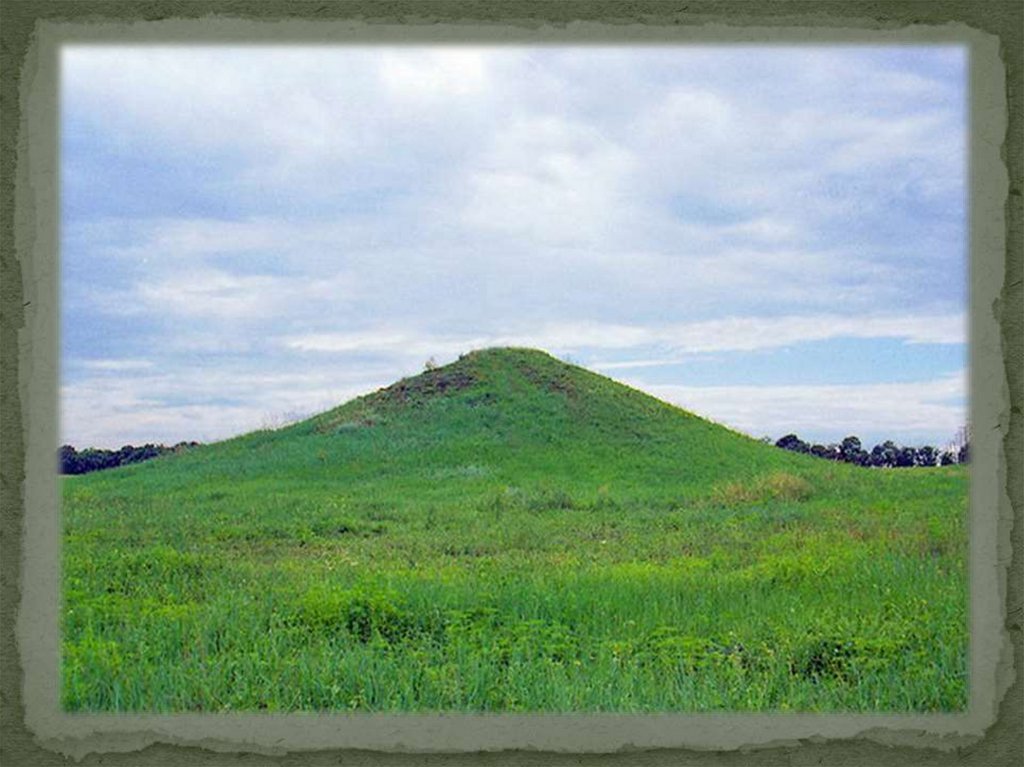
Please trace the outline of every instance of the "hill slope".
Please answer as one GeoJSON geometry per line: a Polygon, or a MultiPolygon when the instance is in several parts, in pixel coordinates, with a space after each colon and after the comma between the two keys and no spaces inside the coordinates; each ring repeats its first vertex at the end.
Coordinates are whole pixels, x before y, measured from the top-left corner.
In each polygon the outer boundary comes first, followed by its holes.
{"type": "Polygon", "coordinates": [[[404,380],[303,422],[104,472],[64,478],[63,702],[67,709],[112,711],[331,710],[593,711],[722,710],[929,711],[962,709],[966,694],[966,474],[961,466],[889,473],[836,464],[767,446],[602,377],[533,350],[503,349],[471,353],[451,365],[404,380]]]}
{"type": "Polygon", "coordinates": [[[542,483],[586,494],[602,491],[650,497],[668,493],[678,500],[709,492],[716,483],[752,477],[771,470],[814,470],[814,461],[763,444],[607,378],[530,349],[491,349],[467,354],[454,363],[406,379],[310,419],[275,431],[262,431],[111,475],[124,483],[133,474],[174,484],[174,475],[190,483],[201,477],[231,476],[234,480],[280,477],[292,481],[348,481],[375,485],[385,478],[407,485],[434,480],[471,480],[470,486],[542,483]]]}

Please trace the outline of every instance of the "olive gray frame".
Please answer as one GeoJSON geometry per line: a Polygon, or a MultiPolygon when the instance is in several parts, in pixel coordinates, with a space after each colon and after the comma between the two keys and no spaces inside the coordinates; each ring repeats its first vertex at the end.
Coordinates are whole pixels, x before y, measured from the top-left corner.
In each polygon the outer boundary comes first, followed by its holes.
{"type": "Polygon", "coordinates": [[[25,464],[23,534],[16,640],[23,671],[24,723],[42,748],[78,759],[89,754],[135,751],[154,743],[191,744],[214,750],[275,754],[336,749],[446,753],[517,750],[605,753],[636,749],[774,750],[817,739],[848,739],[956,753],[978,742],[996,721],[1000,702],[1017,675],[1007,623],[1006,594],[1013,515],[1006,489],[1009,475],[1003,447],[1010,420],[1010,401],[998,307],[1007,270],[1005,204],[1009,181],[1000,151],[1007,129],[1007,97],[998,38],[962,24],[875,29],[732,26],[614,26],[583,22],[564,25],[446,25],[331,22],[167,19],[126,25],[97,22],[40,22],[21,71],[14,243],[20,266],[24,325],[19,331],[18,390],[25,464]],[[54,453],[58,441],[59,213],[57,138],[58,55],[62,44],[185,43],[422,44],[467,41],[480,44],[641,45],[769,43],[776,44],[961,44],[970,51],[970,407],[972,430],[970,481],[970,601],[969,706],[966,712],[928,715],[694,714],[621,715],[320,714],[140,715],[68,714],[59,710],[58,650],[60,503],[54,453]]]}

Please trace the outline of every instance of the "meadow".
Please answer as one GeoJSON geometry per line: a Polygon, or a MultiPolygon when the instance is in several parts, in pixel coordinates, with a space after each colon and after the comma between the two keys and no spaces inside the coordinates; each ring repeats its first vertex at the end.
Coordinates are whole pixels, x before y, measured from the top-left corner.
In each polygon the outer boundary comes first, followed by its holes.
{"type": "Polygon", "coordinates": [[[529,349],[476,352],[301,423],[93,474],[63,478],[62,702],[65,710],[155,712],[286,711],[955,711],[967,706],[967,471],[963,465],[891,471],[835,463],[770,447],[599,376],[529,349]]]}

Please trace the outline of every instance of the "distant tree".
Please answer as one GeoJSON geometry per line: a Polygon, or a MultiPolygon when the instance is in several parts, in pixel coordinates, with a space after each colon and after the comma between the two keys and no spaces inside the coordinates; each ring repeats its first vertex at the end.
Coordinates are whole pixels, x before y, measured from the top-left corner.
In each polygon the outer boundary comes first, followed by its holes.
{"type": "MultiPolygon", "coordinates": [[[[800,439],[796,434],[789,433],[774,443],[777,447],[794,452],[804,453],[828,460],[841,461],[861,466],[890,468],[897,467],[921,467],[952,464],[967,460],[968,450],[966,443],[959,451],[949,451],[941,452],[933,446],[927,445],[919,447],[898,445],[889,439],[875,446],[870,452],[864,449],[859,438],[853,435],[847,436],[838,444],[833,443],[826,445],[819,443],[810,444],[800,439]]],[[[762,442],[769,443],[769,438],[762,438],[762,442]]]]}
{"type": "Polygon", "coordinates": [[[916,450],[912,447],[902,447],[897,450],[896,459],[896,466],[901,468],[914,466],[916,459],[916,450]]]}
{"type": "Polygon", "coordinates": [[[965,442],[960,448],[957,455],[957,462],[963,464],[969,463],[969,443],[965,442]]]}
{"type": "Polygon", "coordinates": [[[85,473],[110,468],[114,465],[112,460],[110,451],[89,448],[83,450],[78,453],[78,457],[79,473],[85,473]]]}
{"type": "Polygon", "coordinates": [[[61,473],[70,475],[87,473],[148,460],[170,452],[180,452],[198,446],[198,442],[180,442],[173,447],[148,443],[142,446],[124,445],[116,451],[90,448],[78,452],[72,445],[62,445],[59,451],[59,463],[61,473]]]}
{"type": "Polygon", "coordinates": [[[796,434],[788,434],[781,438],[776,443],[776,447],[795,452],[806,453],[810,453],[810,445],[802,440],[796,434]]]}
{"type": "Polygon", "coordinates": [[[881,445],[875,445],[869,453],[867,465],[873,467],[880,467],[884,466],[883,449],[881,445]]]}
{"type": "Polygon", "coordinates": [[[841,454],[838,445],[832,444],[827,445],[819,444],[812,444],[809,449],[810,454],[823,459],[835,461],[841,460],[841,454]]]}
{"type": "Polygon", "coordinates": [[[438,364],[432,355],[424,364],[424,370],[429,372],[434,370],[438,368],[438,364]]]}
{"type": "Polygon", "coordinates": [[[937,449],[930,445],[926,445],[917,449],[915,460],[915,465],[924,467],[931,466],[935,466],[938,460],[938,453],[937,449]]]}
{"type": "Polygon", "coordinates": [[[839,447],[840,455],[840,459],[845,462],[860,465],[865,465],[868,461],[868,453],[863,449],[862,444],[859,438],[851,435],[844,438],[839,447]]]}
{"type": "Polygon", "coordinates": [[[850,435],[844,438],[840,444],[840,449],[844,460],[849,462],[852,458],[863,449],[861,441],[858,437],[850,435]]]}
{"type": "Polygon", "coordinates": [[[869,462],[871,466],[888,468],[896,465],[899,448],[891,441],[887,440],[881,444],[874,447],[871,452],[869,462]]]}
{"type": "Polygon", "coordinates": [[[60,472],[63,474],[75,474],[79,473],[78,468],[78,459],[77,452],[73,446],[69,445],[61,445],[59,452],[59,460],[60,472]]]}

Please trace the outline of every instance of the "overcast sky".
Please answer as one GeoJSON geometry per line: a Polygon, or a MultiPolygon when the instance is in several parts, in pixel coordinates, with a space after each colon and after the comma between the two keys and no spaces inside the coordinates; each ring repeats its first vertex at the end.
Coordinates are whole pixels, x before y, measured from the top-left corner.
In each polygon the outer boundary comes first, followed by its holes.
{"type": "Polygon", "coordinates": [[[282,47],[147,47],[66,47],[62,63],[62,439],[79,447],[223,438],[329,407],[472,349],[498,345],[536,346],[757,437],[795,432],[807,439],[946,443],[966,418],[966,56],[960,47],[282,47]]]}

